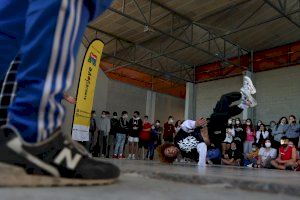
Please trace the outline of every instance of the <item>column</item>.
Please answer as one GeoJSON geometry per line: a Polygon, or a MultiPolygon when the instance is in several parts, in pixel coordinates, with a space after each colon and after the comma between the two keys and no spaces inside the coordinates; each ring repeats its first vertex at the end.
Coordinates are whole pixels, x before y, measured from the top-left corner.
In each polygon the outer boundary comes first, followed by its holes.
{"type": "Polygon", "coordinates": [[[185,107],[185,113],[184,118],[185,116],[185,120],[190,119],[195,119],[196,113],[196,107],[195,98],[196,100],[195,91],[195,84],[193,83],[188,82],[187,84],[186,82],[186,90],[185,107]]]}
{"type": "Polygon", "coordinates": [[[155,114],[155,110],[156,96],[156,92],[152,91],[147,90],[149,91],[147,91],[146,104],[146,115],[148,115],[149,119],[150,122],[154,122],[155,114]]]}

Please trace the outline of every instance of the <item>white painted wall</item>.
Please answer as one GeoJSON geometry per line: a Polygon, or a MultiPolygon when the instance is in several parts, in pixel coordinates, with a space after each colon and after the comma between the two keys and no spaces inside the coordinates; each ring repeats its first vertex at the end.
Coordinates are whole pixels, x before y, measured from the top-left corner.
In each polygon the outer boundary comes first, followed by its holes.
{"type": "MultiPolygon", "coordinates": [[[[254,75],[253,82],[254,80],[257,90],[255,97],[257,99],[258,105],[255,110],[254,115],[256,120],[260,119],[267,123],[271,120],[277,120],[282,116],[287,116],[293,113],[299,120],[300,116],[300,65],[256,73],[254,75]]],[[[233,91],[238,91],[242,83],[242,76],[230,78],[197,84],[196,87],[196,112],[197,117],[202,116],[208,117],[210,115],[215,104],[222,94],[233,91]]]]}

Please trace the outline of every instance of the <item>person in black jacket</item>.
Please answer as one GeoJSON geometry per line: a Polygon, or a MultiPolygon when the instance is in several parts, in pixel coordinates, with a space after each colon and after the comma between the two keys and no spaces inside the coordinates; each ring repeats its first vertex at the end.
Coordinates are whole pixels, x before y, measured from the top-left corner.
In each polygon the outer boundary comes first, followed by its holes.
{"type": "Polygon", "coordinates": [[[124,152],[123,154],[124,149],[125,141],[129,131],[129,128],[128,115],[127,111],[123,111],[118,123],[119,127],[117,132],[116,135],[116,144],[115,146],[113,158],[124,158],[124,152]]]}
{"type": "Polygon", "coordinates": [[[143,128],[143,122],[140,117],[140,113],[137,111],[135,111],[133,115],[133,118],[130,119],[129,124],[130,127],[128,140],[129,144],[129,154],[128,159],[136,159],[135,155],[138,153],[138,147],[139,139],[139,135],[143,128]]]}
{"type": "Polygon", "coordinates": [[[117,112],[115,112],[114,111],[113,116],[110,121],[111,121],[111,128],[109,134],[107,150],[106,158],[109,158],[110,156],[110,152],[113,151],[116,140],[116,135],[119,129],[119,121],[117,112]]]}

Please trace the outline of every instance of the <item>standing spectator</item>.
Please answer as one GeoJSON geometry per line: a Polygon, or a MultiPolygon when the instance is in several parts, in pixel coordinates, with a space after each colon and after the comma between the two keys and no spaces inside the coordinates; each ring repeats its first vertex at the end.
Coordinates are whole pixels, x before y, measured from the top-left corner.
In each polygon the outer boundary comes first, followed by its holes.
{"type": "Polygon", "coordinates": [[[294,145],[289,145],[289,139],[285,136],[283,136],[281,140],[281,146],[279,149],[279,153],[277,159],[271,161],[271,165],[277,169],[285,170],[288,169],[292,168],[296,165],[297,153],[297,152],[293,146],[294,145]]]}
{"type": "Polygon", "coordinates": [[[94,138],[94,146],[97,142],[98,141],[99,143],[99,153],[103,158],[106,153],[108,137],[111,128],[110,119],[106,116],[107,112],[106,111],[102,111],[101,117],[99,119],[97,123],[98,127],[98,132],[97,137],[94,138]]]}
{"type": "Polygon", "coordinates": [[[165,123],[164,126],[163,139],[166,144],[166,142],[169,143],[173,143],[175,134],[175,127],[173,123],[174,123],[173,117],[171,116],[169,116],[168,120],[169,121],[165,123]]]}
{"type": "Polygon", "coordinates": [[[243,126],[241,122],[240,118],[236,118],[235,121],[235,127],[234,125],[235,130],[235,134],[234,141],[236,142],[238,150],[239,149],[242,153],[243,151],[243,143],[245,142],[245,138],[246,138],[243,130],[243,126]]]}
{"type": "Polygon", "coordinates": [[[135,155],[136,155],[138,151],[139,135],[143,128],[143,122],[140,118],[140,113],[137,111],[135,111],[133,115],[133,118],[130,119],[129,124],[130,128],[128,140],[129,144],[129,154],[128,159],[136,159],[135,155]]]}
{"type": "Polygon", "coordinates": [[[255,132],[251,119],[247,119],[246,121],[246,125],[244,127],[244,134],[246,137],[246,139],[244,143],[244,155],[246,155],[250,152],[252,148],[252,144],[254,143],[255,139],[255,132]]]}
{"type": "Polygon", "coordinates": [[[109,158],[110,156],[110,152],[113,153],[112,151],[113,151],[116,140],[116,135],[119,129],[119,121],[118,116],[116,111],[115,113],[114,111],[113,116],[110,121],[111,124],[111,128],[109,133],[108,144],[106,157],[109,158]]]}
{"type": "Polygon", "coordinates": [[[91,147],[92,147],[93,140],[94,136],[95,135],[97,130],[96,117],[96,111],[94,110],[92,110],[91,115],[90,122],[89,133],[90,141],[89,139],[89,144],[87,144],[87,147],[86,145],[88,151],[92,151],[91,147]]]}
{"type": "Polygon", "coordinates": [[[123,154],[124,148],[126,137],[129,131],[128,113],[127,111],[123,111],[122,114],[122,115],[119,120],[119,129],[116,135],[116,143],[113,158],[124,158],[124,152],[123,154]]]}
{"type": "Polygon", "coordinates": [[[150,139],[151,129],[152,125],[150,124],[148,120],[148,116],[144,116],[143,123],[143,128],[139,135],[139,149],[140,153],[139,154],[141,159],[145,159],[145,148],[147,151],[148,147],[148,144],[150,139]]]}
{"type": "Polygon", "coordinates": [[[270,168],[271,166],[271,162],[274,158],[275,160],[277,155],[277,150],[271,147],[271,141],[272,140],[268,139],[265,142],[264,147],[261,147],[259,151],[257,164],[253,167],[262,168],[270,168]]]}
{"type": "Polygon", "coordinates": [[[177,120],[175,124],[175,133],[177,134],[179,131],[181,127],[182,121],[181,120],[177,120]]]}
{"type": "Polygon", "coordinates": [[[274,138],[274,143],[273,141],[274,145],[272,146],[278,150],[280,148],[281,144],[280,141],[281,143],[281,139],[284,135],[285,136],[288,126],[287,123],[287,119],[286,117],[282,117],[272,131],[272,134],[274,138]]]}
{"type": "Polygon", "coordinates": [[[287,138],[289,138],[289,141],[293,142],[295,146],[298,146],[299,140],[300,126],[296,121],[296,117],[294,115],[290,115],[289,118],[289,124],[287,128],[286,135],[287,138]]]}
{"type": "Polygon", "coordinates": [[[264,124],[261,124],[259,128],[256,133],[256,142],[259,148],[263,146],[265,142],[266,139],[269,139],[269,133],[264,124]]]}
{"type": "Polygon", "coordinates": [[[264,123],[260,120],[259,119],[255,128],[255,130],[259,130],[261,125],[262,124],[264,123]]]}
{"type": "Polygon", "coordinates": [[[150,138],[148,145],[148,151],[146,157],[150,159],[148,160],[153,160],[154,156],[154,151],[157,146],[158,146],[161,134],[162,134],[162,128],[159,120],[156,120],[156,121],[155,125],[152,126],[150,138]]]}

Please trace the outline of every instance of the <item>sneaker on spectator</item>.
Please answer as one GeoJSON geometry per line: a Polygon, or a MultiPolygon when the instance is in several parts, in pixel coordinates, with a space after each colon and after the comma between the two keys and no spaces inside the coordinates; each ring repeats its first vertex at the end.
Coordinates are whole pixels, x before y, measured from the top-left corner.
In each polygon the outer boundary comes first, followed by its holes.
{"type": "Polygon", "coordinates": [[[135,160],[136,159],[135,154],[132,154],[132,160],[135,160]]]}
{"type": "Polygon", "coordinates": [[[252,163],[246,166],[249,168],[253,168],[253,164],[252,163]]]}
{"type": "Polygon", "coordinates": [[[121,154],[118,156],[116,155],[118,159],[123,159],[125,157],[123,156],[125,155],[121,154]]]}
{"type": "Polygon", "coordinates": [[[132,159],[132,154],[129,154],[128,157],[129,160],[132,159]]]}
{"type": "Polygon", "coordinates": [[[116,158],[118,158],[117,154],[114,154],[112,158],[118,159],[116,158]]]}
{"type": "Polygon", "coordinates": [[[246,76],[244,76],[243,84],[243,88],[245,88],[245,89],[250,91],[251,94],[255,94],[256,93],[256,89],[253,84],[252,79],[251,81],[250,77],[246,76]]]}

